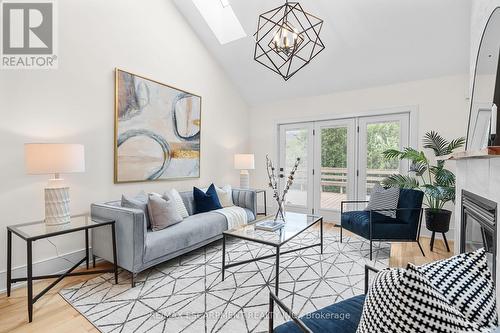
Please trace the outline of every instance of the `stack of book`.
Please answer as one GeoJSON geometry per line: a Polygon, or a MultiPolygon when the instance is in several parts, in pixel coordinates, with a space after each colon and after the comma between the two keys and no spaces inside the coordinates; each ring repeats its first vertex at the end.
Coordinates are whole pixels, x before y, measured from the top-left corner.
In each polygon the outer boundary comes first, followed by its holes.
{"type": "Polygon", "coordinates": [[[255,224],[255,229],[263,230],[268,231],[274,231],[282,228],[286,224],[282,221],[278,220],[279,221],[269,220],[264,220],[266,221],[262,221],[255,224]]]}

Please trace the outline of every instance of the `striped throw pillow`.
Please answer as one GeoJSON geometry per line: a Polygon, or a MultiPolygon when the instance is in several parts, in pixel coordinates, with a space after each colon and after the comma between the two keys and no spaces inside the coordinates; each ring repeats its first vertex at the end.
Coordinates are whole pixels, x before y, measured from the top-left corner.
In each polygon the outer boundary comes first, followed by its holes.
{"type": "Polygon", "coordinates": [[[379,211],[378,213],[394,218],[396,217],[396,211],[393,209],[396,209],[398,205],[400,189],[392,187],[385,189],[380,184],[376,184],[373,188],[370,196],[370,200],[365,210],[382,210],[387,209],[387,211],[379,211]]]}

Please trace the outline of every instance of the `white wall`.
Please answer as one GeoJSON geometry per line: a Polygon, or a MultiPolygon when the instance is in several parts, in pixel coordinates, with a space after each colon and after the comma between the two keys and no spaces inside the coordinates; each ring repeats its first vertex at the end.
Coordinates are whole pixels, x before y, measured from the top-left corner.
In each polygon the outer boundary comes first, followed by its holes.
{"type": "MultiPolygon", "coordinates": [[[[73,213],[88,212],[90,202],[119,198],[122,193],[135,193],[141,190],[160,191],[173,187],[183,190],[212,182],[238,184],[238,174],[233,168],[232,161],[233,153],[247,151],[248,127],[248,109],[225,75],[169,0],[136,0],[57,0],[59,15],[59,69],[46,71],[0,71],[0,149],[2,156],[0,178],[0,209],[2,216],[0,223],[0,290],[5,287],[6,254],[5,250],[6,226],[43,218],[43,189],[48,177],[26,175],[24,169],[23,143],[28,142],[67,142],[84,144],[86,149],[86,173],[65,176],[71,187],[71,208],[73,213]],[[201,178],[187,181],[173,181],[124,185],[113,185],[114,67],[119,67],[200,95],[203,99],[202,111],[201,178]]],[[[64,236],[55,240],[60,255],[83,249],[83,235],[70,237],[64,236]]],[[[34,261],[44,261],[57,255],[55,249],[43,239],[34,245],[34,261]]],[[[15,237],[13,267],[25,265],[25,245],[15,237]]],[[[51,260],[49,265],[37,265],[40,271],[59,269],[69,264],[62,260],[51,260]]]]}
{"type": "MultiPolygon", "coordinates": [[[[256,167],[255,174],[252,178],[254,187],[266,187],[265,160],[265,154],[274,154],[275,132],[275,123],[283,119],[289,119],[305,117],[312,118],[316,116],[321,117],[330,116],[334,119],[336,115],[367,113],[398,106],[418,106],[418,140],[420,141],[424,133],[431,130],[436,130],[445,137],[450,139],[466,135],[466,131],[468,75],[463,75],[437,78],[349,91],[314,97],[285,101],[251,109],[250,116],[250,150],[256,154],[256,167]]],[[[450,163],[449,167],[454,168],[450,163]]]]}

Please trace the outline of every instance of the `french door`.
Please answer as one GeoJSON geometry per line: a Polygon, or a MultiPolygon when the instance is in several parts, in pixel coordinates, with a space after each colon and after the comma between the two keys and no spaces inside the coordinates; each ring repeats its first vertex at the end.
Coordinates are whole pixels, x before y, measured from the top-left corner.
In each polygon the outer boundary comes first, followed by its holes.
{"type": "MultiPolygon", "coordinates": [[[[400,149],[409,145],[409,113],[364,117],[358,117],[325,121],[318,121],[279,125],[279,166],[286,179],[297,157],[302,158],[293,184],[286,197],[286,210],[322,215],[328,221],[340,221],[340,202],[346,200],[367,200],[374,185],[390,174],[403,172],[408,169],[408,165],[397,161],[386,161],[381,153],[389,148],[400,149]]],[[[284,187],[284,179],[280,185],[284,187]]]]}
{"type": "MultiPolygon", "coordinates": [[[[310,122],[303,123],[280,125],[279,132],[280,151],[279,164],[279,172],[287,177],[294,165],[297,158],[300,158],[300,164],[294,177],[294,181],[287,194],[285,204],[287,209],[295,212],[310,213],[314,204],[314,184],[313,180],[314,166],[314,145],[313,141],[314,133],[314,123],[310,122]]],[[[281,178],[280,187],[285,186],[285,178],[281,178]]]]}

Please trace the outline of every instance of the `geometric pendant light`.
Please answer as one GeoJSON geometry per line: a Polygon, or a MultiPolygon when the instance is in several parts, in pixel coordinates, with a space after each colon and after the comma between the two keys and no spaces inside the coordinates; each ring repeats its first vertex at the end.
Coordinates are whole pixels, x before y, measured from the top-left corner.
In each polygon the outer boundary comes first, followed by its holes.
{"type": "Polygon", "coordinates": [[[261,14],[258,21],[258,28],[254,36],[256,41],[254,53],[254,59],[269,69],[280,75],[286,81],[292,77],[295,73],[305,66],[325,48],[320,36],[323,20],[304,11],[298,2],[287,2],[283,5],[261,14]]]}

